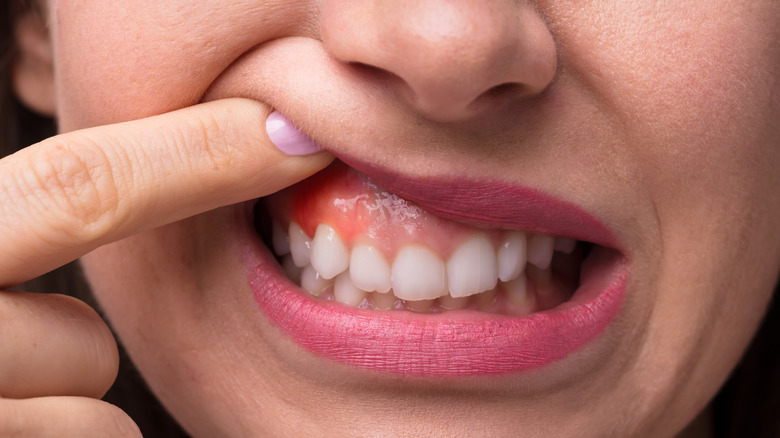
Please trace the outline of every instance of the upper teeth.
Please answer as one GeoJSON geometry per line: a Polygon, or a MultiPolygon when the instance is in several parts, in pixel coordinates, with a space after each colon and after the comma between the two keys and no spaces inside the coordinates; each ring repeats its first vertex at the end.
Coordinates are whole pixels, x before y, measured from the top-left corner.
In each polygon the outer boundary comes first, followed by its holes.
{"type": "Polygon", "coordinates": [[[350,251],[334,228],[326,224],[319,224],[312,239],[297,224],[291,221],[287,233],[279,226],[274,225],[272,242],[276,254],[288,257],[283,264],[289,275],[300,279],[301,287],[314,295],[319,295],[332,286],[335,300],[355,306],[370,292],[383,294],[390,292],[398,298],[407,301],[430,300],[445,296],[456,299],[495,289],[500,280],[504,289],[516,295],[525,293],[525,265],[529,262],[543,271],[549,268],[555,250],[568,253],[573,250],[576,240],[541,234],[527,235],[519,231],[506,231],[500,244],[496,249],[487,233],[475,232],[456,247],[446,262],[430,248],[420,244],[406,244],[400,248],[391,264],[375,245],[363,242],[356,244],[350,251]]]}

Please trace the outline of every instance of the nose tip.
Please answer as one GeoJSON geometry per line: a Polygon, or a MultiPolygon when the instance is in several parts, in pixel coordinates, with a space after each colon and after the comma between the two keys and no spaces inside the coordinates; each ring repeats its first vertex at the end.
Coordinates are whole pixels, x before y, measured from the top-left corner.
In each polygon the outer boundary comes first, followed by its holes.
{"type": "Polygon", "coordinates": [[[369,66],[387,73],[373,76],[388,78],[383,85],[394,87],[405,103],[424,116],[438,121],[458,121],[471,117],[489,107],[534,95],[544,90],[554,78],[556,67],[556,52],[553,38],[542,18],[528,2],[471,0],[382,0],[372,1],[342,0],[325,0],[321,12],[321,31],[324,44],[332,56],[344,62],[369,66]]]}

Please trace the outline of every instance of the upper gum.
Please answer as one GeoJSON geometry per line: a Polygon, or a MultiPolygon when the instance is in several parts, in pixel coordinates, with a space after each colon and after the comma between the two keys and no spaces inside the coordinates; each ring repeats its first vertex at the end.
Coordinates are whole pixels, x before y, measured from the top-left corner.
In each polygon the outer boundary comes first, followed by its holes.
{"type": "Polygon", "coordinates": [[[499,247],[510,230],[478,228],[437,216],[377,186],[370,180],[353,172],[345,172],[340,167],[329,169],[266,199],[267,210],[274,220],[287,230],[291,221],[296,222],[309,237],[313,237],[317,226],[323,223],[333,227],[349,250],[358,244],[369,244],[377,248],[391,262],[399,251],[405,245],[424,245],[446,261],[462,242],[477,233],[486,235],[495,248],[499,247]]]}

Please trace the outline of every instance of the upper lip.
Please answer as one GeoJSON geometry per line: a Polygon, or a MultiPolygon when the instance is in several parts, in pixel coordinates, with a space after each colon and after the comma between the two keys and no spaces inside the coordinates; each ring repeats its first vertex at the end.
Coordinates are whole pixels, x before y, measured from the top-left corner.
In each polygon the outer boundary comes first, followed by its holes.
{"type": "Polygon", "coordinates": [[[437,215],[479,227],[518,229],[539,233],[568,237],[616,249],[619,245],[614,233],[595,217],[576,205],[532,188],[495,180],[473,180],[456,176],[408,177],[388,168],[379,166],[336,151],[337,158],[356,170],[367,175],[381,187],[437,215]]]}

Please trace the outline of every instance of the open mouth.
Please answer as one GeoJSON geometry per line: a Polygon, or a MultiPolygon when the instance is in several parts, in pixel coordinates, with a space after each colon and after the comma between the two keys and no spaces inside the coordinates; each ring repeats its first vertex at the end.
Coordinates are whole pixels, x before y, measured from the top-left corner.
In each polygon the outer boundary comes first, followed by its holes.
{"type": "MultiPolygon", "coordinates": [[[[385,189],[369,178],[338,161],[319,174],[258,202],[254,209],[253,233],[256,239],[249,258],[249,277],[257,302],[271,320],[298,343],[318,355],[357,367],[400,374],[436,376],[498,374],[530,370],[560,360],[599,336],[617,314],[624,294],[628,268],[625,257],[609,246],[612,236],[582,218],[584,213],[576,210],[574,219],[554,219],[531,229],[485,224],[477,220],[452,219],[430,212],[438,210],[435,202],[421,206],[385,189]]],[[[556,201],[551,209],[554,213],[573,208],[556,201]]],[[[539,222],[539,214],[535,212],[520,222],[539,222]]]]}
{"type": "Polygon", "coordinates": [[[579,283],[580,266],[593,245],[570,238],[512,230],[479,228],[440,218],[378,187],[375,183],[341,164],[337,164],[284,193],[265,200],[255,211],[255,226],[291,281],[315,299],[336,301],[351,307],[374,310],[405,310],[430,313],[467,309],[514,316],[523,316],[553,308],[570,299],[579,283]]]}

